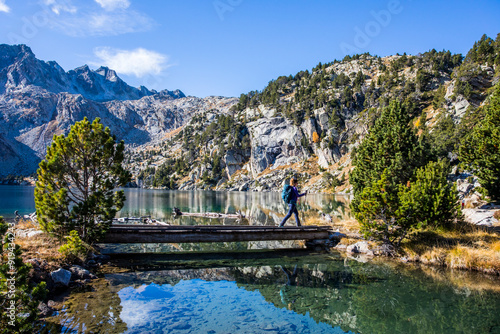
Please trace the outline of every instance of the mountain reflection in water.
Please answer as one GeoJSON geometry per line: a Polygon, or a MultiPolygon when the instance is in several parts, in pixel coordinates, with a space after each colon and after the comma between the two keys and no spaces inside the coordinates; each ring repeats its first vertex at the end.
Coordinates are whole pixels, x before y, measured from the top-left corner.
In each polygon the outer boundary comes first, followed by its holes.
{"type": "MultiPolygon", "coordinates": [[[[207,224],[235,224],[235,219],[214,219],[182,216],[174,219],[172,212],[173,208],[177,207],[183,212],[194,212],[199,213],[206,212],[231,213],[242,212],[248,219],[237,223],[255,225],[278,225],[286,214],[288,208],[284,204],[280,193],[274,192],[226,192],[204,191],[179,191],[136,189],[125,189],[126,200],[124,208],[119,212],[119,217],[140,216],[148,216],[176,224],[184,225],[207,224]]],[[[316,224],[320,219],[320,213],[331,215],[333,222],[350,219],[349,196],[322,194],[309,194],[304,198],[300,199],[298,205],[300,213],[300,218],[306,222],[310,221],[316,224]]]]}
{"type": "MultiPolygon", "coordinates": [[[[335,255],[313,255],[297,256],[293,253],[289,256],[278,258],[262,256],[256,259],[216,259],[198,262],[177,260],[175,265],[166,259],[156,270],[137,270],[142,265],[134,260],[129,266],[117,265],[105,269],[105,278],[93,283],[94,291],[75,293],[70,296],[65,308],[54,321],[64,324],[66,332],[85,327],[87,332],[126,333],[257,333],[342,333],[346,332],[369,333],[500,333],[498,279],[476,274],[456,272],[460,281],[469,280],[481,285],[481,289],[454,284],[447,276],[449,271],[426,273],[426,268],[412,267],[389,263],[362,263],[335,255]]],[[[152,267],[151,259],[142,259],[152,267]]]]}

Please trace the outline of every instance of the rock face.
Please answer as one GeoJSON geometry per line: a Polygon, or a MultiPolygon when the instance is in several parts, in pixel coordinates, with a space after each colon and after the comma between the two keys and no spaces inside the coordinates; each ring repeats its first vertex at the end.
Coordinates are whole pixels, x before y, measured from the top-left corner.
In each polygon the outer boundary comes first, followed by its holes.
{"type": "Polygon", "coordinates": [[[235,150],[233,149],[227,151],[224,157],[224,162],[226,166],[226,172],[229,180],[234,173],[242,168],[243,164],[247,161],[249,156],[249,152],[243,152],[239,150],[235,150]]]}
{"type": "Polygon", "coordinates": [[[274,167],[285,165],[289,165],[299,161],[307,156],[303,150],[300,142],[303,136],[298,128],[293,125],[287,120],[281,117],[274,117],[270,118],[262,118],[254,122],[248,123],[248,128],[251,135],[251,171],[254,178],[260,173],[272,165],[274,167]]]}
{"type": "Polygon", "coordinates": [[[494,217],[495,213],[500,209],[500,205],[488,204],[490,205],[484,205],[478,208],[470,209],[466,209],[462,210],[464,217],[465,221],[475,225],[478,225],[491,227],[496,226],[500,226],[500,221],[494,217]]]}
{"type": "Polygon", "coordinates": [[[53,136],[68,132],[72,124],[86,117],[91,121],[99,116],[103,124],[109,127],[118,140],[124,140],[129,145],[139,145],[160,140],[169,132],[183,125],[196,113],[200,111],[213,109],[220,112],[226,111],[235,103],[236,99],[217,97],[198,98],[194,97],[186,97],[180,90],[155,92],[144,87],[136,88],[130,86],[120,79],[113,70],[103,67],[93,71],[86,65],[66,73],[56,62],[46,62],[38,60],[28,47],[23,45],[16,46],[0,45],[0,154],[2,158],[0,162],[0,178],[9,175],[26,175],[35,172],[39,162],[45,156],[47,146],[51,143],[53,136]]]}

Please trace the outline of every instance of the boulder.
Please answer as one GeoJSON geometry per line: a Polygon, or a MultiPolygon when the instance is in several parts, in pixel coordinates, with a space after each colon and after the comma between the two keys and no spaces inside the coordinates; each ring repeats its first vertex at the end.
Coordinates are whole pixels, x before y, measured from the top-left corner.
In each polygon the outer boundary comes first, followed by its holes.
{"type": "Polygon", "coordinates": [[[59,307],[59,303],[56,302],[52,300],[50,300],[47,302],[47,306],[53,309],[59,307]]]}
{"type": "Polygon", "coordinates": [[[456,182],[457,186],[457,190],[462,197],[467,196],[472,189],[474,188],[474,184],[469,182],[467,179],[458,179],[456,182]]]}
{"type": "Polygon", "coordinates": [[[43,231],[32,228],[31,229],[23,230],[19,230],[16,232],[16,236],[23,238],[31,238],[35,236],[43,233],[43,231]]]}
{"type": "Polygon", "coordinates": [[[484,226],[490,226],[488,227],[494,226],[498,224],[498,219],[494,218],[494,214],[496,210],[486,209],[464,209],[462,211],[464,216],[464,220],[472,224],[484,226]]]}
{"type": "Polygon", "coordinates": [[[52,279],[55,284],[60,284],[64,286],[68,286],[71,279],[72,273],[69,271],[61,268],[57,270],[50,273],[52,279]]]}
{"type": "Polygon", "coordinates": [[[347,247],[345,244],[339,244],[335,246],[336,249],[341,251],[345,251],[347,247]]]}
{"type": "Polygon", "coordinates": [[[32,258],[34,259],[29,259],[24,263],[31,264],[34,269],[35,267],[35,269],[40,267],[41,260],[40,259],[32,258]]]}
{"type": "Polygon", "coordinates": [[[447,88],[445,95],[445,99],[450,99],[451,97],[454,93],[455,85],[455,81],[453,81],[447,88]]]}
{"type": "Polygon", "coordinates": [[[366,241],[362,241],[351,245],[347,246],[346,251],[349,253],[354,253],[352,254],[361,253],[368,253],[370,250],[367,242],[366,241]]]}
{"type": "Polygon", "coordinates": [[[76,265],[73,265],[69,270],[71,273],[71,278],[72,280],[81,279],[91,279],[96,278],[96,276],[86,269],[80,266],[76,265]]]}

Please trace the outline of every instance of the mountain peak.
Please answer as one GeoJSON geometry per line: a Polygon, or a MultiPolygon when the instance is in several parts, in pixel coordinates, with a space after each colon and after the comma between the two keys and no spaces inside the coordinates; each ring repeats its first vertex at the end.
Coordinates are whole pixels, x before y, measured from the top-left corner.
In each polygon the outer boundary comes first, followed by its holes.
{"type": "Polygon", "coordinates": [[[24,44],[12,45],[4,44],[0,44],[0,52],[2,56],[6,54],[13,54],[11,53],[20,54],[27,54],[34,55],[31,49],[31,48],[24,44]]]}
{"type": "Polygon", "coordinates": [[[121,81],[121,80],[118,76],[115,71],[104,66],[102,66],[94,72],[98,73],[97,74],[101,75],[107,80],[113,82],[121,81]]]}
{"type": "MultiPolygon", "coordinates": [[[[119,77],[115,71],[103,65],[94,71],[86,64],[66,72],[54,61],[45,62],[36,58],[31,49],[25,45],[14,45],[0,44],[0,93],[30,86],[37,86],[50,92],[56,93],[67,92],[73,94],[79,94],[88,99],[100,102],[115,100],[134,100],[159,93],[154,90],[150,90],[143,86],[139,88],[131,87],[119,77]]],[[[172,98],[186,97],[181,91],[178,90],[164,94],[172,98]]]]}
{"type": "Polygon", "coordinates": [[[27,57],[31,57],[35,58],[35,57],[31,49],[27,46],[23,44],[18,45],[14,45],[0,44],[0,71],[7,67],[8,67],[18,62],[27,57]]]}

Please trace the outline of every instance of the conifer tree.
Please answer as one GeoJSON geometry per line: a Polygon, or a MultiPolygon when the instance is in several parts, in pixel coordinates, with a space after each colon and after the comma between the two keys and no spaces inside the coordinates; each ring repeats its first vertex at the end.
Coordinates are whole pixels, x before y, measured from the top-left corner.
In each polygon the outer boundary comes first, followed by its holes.
{"type": "Polygon", "coordinates": [[[365,236],[381,240],[396,247],[406,238],[413,229],[429,225],[440,225],[453,219],[456,208],[456,194],[446,180],[447,168],[441,163],[431,163],[426,167],[416,171],[428,161],[431,156],[424,147],[424,143],[419,140],[410,124],[409,108],[396,101],[392,101],[388,108],[384,109],[380,117],[361,144],[354,153],[353,161],[354,169],[351,173],[350,181],[353,187],[355,197],[350,204],[354,215],[361,225],[361,231],[365,236]]]}
{"type": "Polygon", "coordinates": [[[447,176],[451,170],[447,161],[443,159],[437,162],[429,162],[427,165],[416,170],[414,182],[408,184],[401,200],[401,207],[407,208],[405,214],[409,217],[411,217],[416,228],[444,226],[448,225],[455,220],[459,209],[458,202],[458,193],[454,184],[447,181],[447,176]]]}
{"type": "Polygon", "coordinates": [[[401,201],[402,195],[405,191],[404,186],[392,183],[390,180],[390,174],[387,168],[381,174],[380,178],[374,181],[368,186],[364,188],[355,198],[357,203],[356,208],[353,212],[356,219],[360,224],[360,232],[364,234],[365,238],[372,238],[397,247],[412,229],[412,219],[406,215],[407,208],[401,206],[401,201]]]}
{"type": "Polygon", "coordinates": [[[449,183],[446,178],[450,166],[443,160],[438,162],[431,162],[415,172],[415,181],[404,184],[397,184],[391,183],[388,169],[384,170],[379,180],[374,181],[370,186],[364,188],[357,198],[357,210],[353,213],[361,226],[360,230],[365,236],[379,240],[396,247],[415,230],[426,227],[446,226],[454,220],[458,211],[458,194],[454,184],[449,183]]]}
{"type": "Polygon", "coordinates": [[[84,120],[75,123],[67,136],[62,135],[54,137],[53,141],[47,152],[46,158],[39,163],[38,178],[35,189],[35,201],[38,219],[43,230],[61,236],[76,228],[85,242],[94,243],[107,231],[115,215],[123,206],[125,196],[123,191],[114,191],[116,187],[124,186],[131,178],[131,174],[123,168],[122,163],[124,159],[124,141],[117,143],[115,137],[111,135],[109,128],[103,126],[97,117],[91,124],[85,117],[84,120]]]}
{"type": "Polygon", "coordinates": [[[483,120],[474,127],[473,131],[464,138],[459,150],[459,156],[460,160],[470,165],[475,171],[483,188],[487,190],[488,194],[493,200],[500,200],[500,84],[497,84],[491,97],[489,102],[485,107],[485,116],[483,120]]]}
{"type": "Polygon", "coordinates": [[[412,176],[416,168],[425,164],[426,160],[422,144],[411,127],[409,113],[406,106],[397,101],[392,101],[389,106],[383,110],[381,116],[378,118],[368,134],[354,153],[353,164],[355,167],[350,176],[350,182],[353,186],[354,194],[359,194],[366,187],[371,185],[374,181],[379,180],[385,169],[387,169],[389,181],[393,184],[405,184],[412,176]]]}

